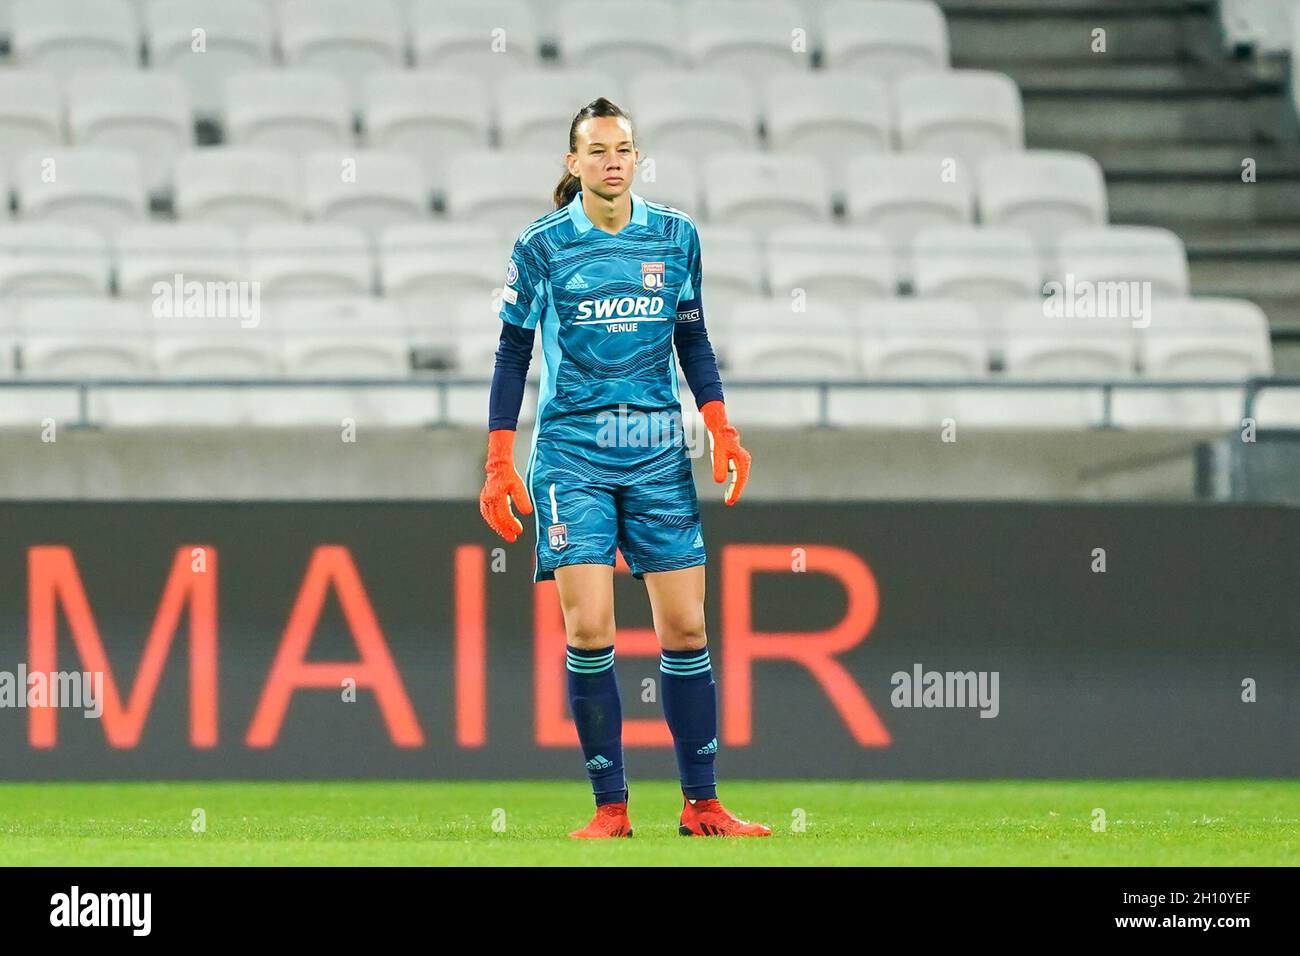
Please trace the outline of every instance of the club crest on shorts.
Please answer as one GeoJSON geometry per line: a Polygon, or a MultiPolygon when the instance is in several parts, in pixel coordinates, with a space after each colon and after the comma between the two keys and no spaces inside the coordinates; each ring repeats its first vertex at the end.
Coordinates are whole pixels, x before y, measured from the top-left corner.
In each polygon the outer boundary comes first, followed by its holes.
{"type": "Polygon", "coordinates": [[[665,274],[665,262],[642,262],[641,267],[644,288],[651,290],[656,290],[664,288],[665,274]]]}
{"type": "Polygon", "coordinates": [[[568,542],[567,533],[567,524],[559,523],[561,524],[553,524],[548,527],[548,539],[551,550],[558,551],[566,547],[568,542]]]}

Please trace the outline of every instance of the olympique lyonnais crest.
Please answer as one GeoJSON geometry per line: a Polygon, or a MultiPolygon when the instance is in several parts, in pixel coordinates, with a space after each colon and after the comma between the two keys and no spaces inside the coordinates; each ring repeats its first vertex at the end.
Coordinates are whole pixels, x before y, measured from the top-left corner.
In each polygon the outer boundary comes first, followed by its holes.
{"type": "Polygon", "coordinates": [[[665,262],[659,262],[641,262],[644,289],[652,290],[663,289],[665,280],[665,262]]]}
{"type": "Polygon", "coordinates": [[[548,527],[548,539],[551,550],[558,551],[567,546],[567,524],[553,524],[548,527]]]}

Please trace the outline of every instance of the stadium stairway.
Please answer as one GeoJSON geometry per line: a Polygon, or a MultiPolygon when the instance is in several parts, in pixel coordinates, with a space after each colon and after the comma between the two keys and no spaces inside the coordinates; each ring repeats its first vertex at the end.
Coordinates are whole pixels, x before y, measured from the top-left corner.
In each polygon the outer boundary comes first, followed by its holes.
{"type": "Polygon", "coordinates": [[[1277,373],[1300,374],[1300,129],[1287,90],[1286,59],[1227,52],[1211,0],[940,0],[949,21],[954,67],[999,69],[1017,79],[1024,98],[1027,147],[1077,150],[1094,156],[1105,170],[1112,222],[1159,225],[1175,230],[1187,245],[1193,294],[1248,298],[1258,303],[1270,317],[1277,373]],[[1243,180],[1247,160],[1254,160],[1254,182],[1243,180]],[[1104,52],[1093,48],[1104,35],[1104,52]]]}

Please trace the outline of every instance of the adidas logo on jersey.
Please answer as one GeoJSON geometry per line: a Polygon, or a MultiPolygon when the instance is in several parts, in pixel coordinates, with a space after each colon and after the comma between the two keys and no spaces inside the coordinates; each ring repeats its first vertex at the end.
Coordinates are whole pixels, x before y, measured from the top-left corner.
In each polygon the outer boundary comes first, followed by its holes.
{"type": "Polygon", "coordinates": [[[582,277],[580,273],[575,273],[563,288],[568,291],[588,288],[588,284],[582,277]]]}

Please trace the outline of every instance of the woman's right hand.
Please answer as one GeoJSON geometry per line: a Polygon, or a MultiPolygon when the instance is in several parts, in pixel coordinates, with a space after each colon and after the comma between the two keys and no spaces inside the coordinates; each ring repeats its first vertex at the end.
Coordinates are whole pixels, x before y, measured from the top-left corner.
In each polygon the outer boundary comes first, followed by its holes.
{"type": "Polygon", "coordinates": [[[514,429],[496,429],[489,433],[488,453],[485,467],[486,479],[480,495],[480,512],[489,526],[507,542],[514,543],[522,532],[523,526],[511,509],[511,499],[522,515],[532,514],[533,507],[524,483],[515,469],[513,461],[513,449],[515,434],[514,429]]]}

